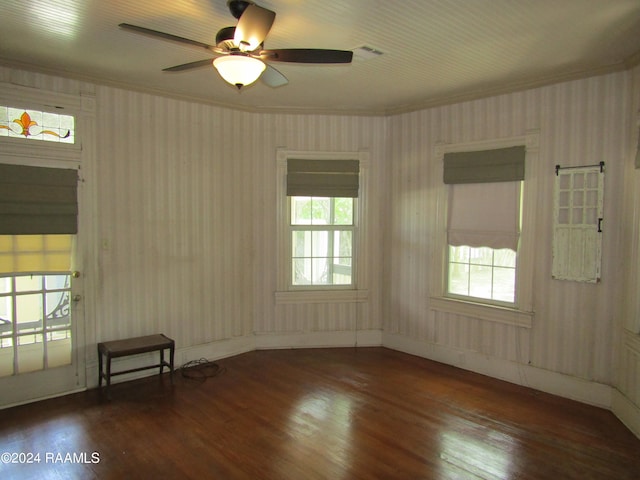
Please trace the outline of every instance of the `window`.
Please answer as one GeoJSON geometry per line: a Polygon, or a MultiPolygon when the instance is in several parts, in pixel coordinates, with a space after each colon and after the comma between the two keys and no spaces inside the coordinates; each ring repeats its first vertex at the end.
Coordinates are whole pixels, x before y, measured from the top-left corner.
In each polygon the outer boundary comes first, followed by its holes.
{"type": "Polygon", "coordinates": [[[368,242],[366,236],[366,216],[362,213],[367,204],[368,152],[304,152],[279,149],[278,154],[278,216],[277,284],[276,303],[293,303],[323,301],[338,302],[361,302],[366,300],[368,242]]]}
{"type": "Polygon", "coordinates": [[[71,364],[70,276],[68,272],[61,272],[54,274],[49,272],[45,274],[14,274],[0,277],[0,376],[24,373],[71,364]]]}
{"type": "Polygon", "coordinates": [[[513,304],[515,300],[516,258],[516,252],[510,249],[494,249],[486,247],[476,248],[465,246],[455,246],[449,245],[448,266],[448,293],[454,296],[471,297],[513,304]]]}
{"type": "Polygon", "coordinates": [[[70,311],[71,281],[70,270],[73,235],[0,235],[0,377],[71,364],[71,319],[70,311]]]}
{"type": "Polygon", "coordinates": [[[520,202],[521,182],[507,182],[460,184],[450,185],[449,212],[447,231],[448,252],[447,279],[447,295],[458,297],[469,297],[476,300],[514,305],[516,298],[517,251],[520,233],[520,202]]]}
{"type": "Polygon", "coordinates": [[[291,258],[292,266],[291,277],[293,286],[312,285],[344,285],[351,286],[353,282],[352,268],[353,264],[354,212],[354,198],[318,197],[290,197],[291,223],[291,258]]]}
{"type": "Polygon", "coordinates": [[[528,178],[536,178],[538,134],[532,133],[526,136],[493,141],[436,146],[433,177],[442,179],[437,187],[437,233],[432,244],[434,261],[442,267],[432,269],[429,307],[434,310],[519,326],[530,327],[532,318],[533,244],[533,221],[535,217],[536,189],[526,183],[528,178]]]}
{"type": "Polygon", "coordinates": [[[291,287],[312,286],[353,286],[353,277],[352,273],[354,254],[353,240],[355,231],[354,204],[359,192],[359,160],[343,159],[327,160],[289,158],[287,162],[287,195],[290,200],[290,206],[291,272],[290,283],[291,287]]]}
{"type": "Polygon", "coordinates": [[[70,305],[72,252],[77,230],[77,170],[38,167],[21,165],[0,164],[0,376],[13,375],[70,364],[72,351],[70,305]]]}
{"type": "Polygon", "coordinates": [[[5,106],[0,106],[0,136],[25,138],[25,139],[74,144],[75,140],[75,118],[71,115],[66,115],[35,110],[14,108],[5,106]]]}

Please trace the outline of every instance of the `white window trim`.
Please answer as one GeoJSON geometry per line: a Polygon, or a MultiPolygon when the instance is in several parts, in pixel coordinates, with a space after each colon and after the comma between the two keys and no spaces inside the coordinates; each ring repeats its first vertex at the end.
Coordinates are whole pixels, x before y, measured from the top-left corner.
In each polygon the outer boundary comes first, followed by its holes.
{"type": "MultiPolygon", "coordinates": [[[[636,335],[634,340],[639,347],[640,352],[640,294],[640,269],[633,268],[628,277],[629,286],[626,293],[632,301],[625,302],[626,305],[623,325],[629,337],[636,335]]],[[[630,265],[637,265],[640,261],[640,209],[632,208],[632,225],[634,226],[632,231],[631,246],[630,265]]],[[[631,197],[633,201],[628,203],[632,205],[640,205],[640,169],[635,168],[635,155],[630,158],[631,164],[630,182],[632,194],[631,197]]],[[[636,119],[636,128],[633,133],[640,135],[640,112],[638,112],[636,119]]],[[[634,142],[631,151],[636,151],[638,144],[634,142]]],[[[632,134],[631,138],[635,138],[632,134]]]]}
{"type": "Polygon", "coordinates": [[[280,147],[277,151],[277,223],[277,289],[275,299],[277,304],[300,303],[354,303],[366,301],[368,294],[367,280],[369,275],[368,261],[370,241],[367,234],[367,197],[369,178],[369,155],[368,151],[346,152],[329,152],[295,151],[280,147]],[[345,286],[292,286],[290,277],[291,267],[291,237],[289,233],[289,203],[286,191],[287,161],[290,158],[316,160],[359,160],[359,193],[354,214],[355,227],[353,266],[353,285],[345,286]]]}
{"type": "Polygon", "coordinates": [[[437,203],[436,229],[432,241],[432,256],[434,263],[430,275],[430,288],[429,309],[456,314],[484,320],[522,327],[531,328],[534,315],[533,308],[534,236],[537,199],[537,189],[534,183],[538,177],[539,131],[532,131],[523,136],[476,142],[453,144],[438,144],[434,148],[431,172],[436,191],[437,203]],[[448,187],[442,182],[443,174],[443,161],[445,153],[497,149],[525,145],[525,176],[522,195],[523,208],[522,215],[522,232],[520,238],[516,279],[516,298],[514,307],[501,306],[450,297],[446,296],[447,255],[447,211],[448,187]]]}

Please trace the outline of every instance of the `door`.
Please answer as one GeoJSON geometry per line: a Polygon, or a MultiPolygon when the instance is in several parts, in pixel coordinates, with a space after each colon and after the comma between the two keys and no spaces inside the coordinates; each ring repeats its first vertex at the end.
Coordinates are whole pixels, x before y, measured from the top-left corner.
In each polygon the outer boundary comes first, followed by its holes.
{"type": "Polygon", "coordinates": [[[4,272],[0,272],[0,381],[0,405],[9,405],[72,391],[84,387],[84,371],[78,354],[82,336],[82,277],[77,270],[71,271],[71,266],[77,266],[74,261],[75,235],[0,235],[0,257],[4,272]]]}

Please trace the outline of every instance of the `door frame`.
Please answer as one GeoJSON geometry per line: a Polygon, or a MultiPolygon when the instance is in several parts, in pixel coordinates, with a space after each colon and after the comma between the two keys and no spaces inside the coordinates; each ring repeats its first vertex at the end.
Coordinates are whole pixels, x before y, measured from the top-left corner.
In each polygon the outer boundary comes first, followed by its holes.
{"type": "Polygon", "coordinates": [[[86,319],[95,319],[94,296],[89,293],[95,291],[96,254],[95,245],[96,232],[95,215],[96,206],[95,141],[96,102],[94,94],[70,94],[26,87],[0,82],[0,105],[51,112],[52,104],[57,112],[75,116],[75,144],[68,144],[9,137],[0,137],[0,163],[57,168],[70,168],[78,170],[78,232],[76,236],[71,268],[71,272],[79,272],[79,276],[71,281],[71,297],[79,299],[71,302],[72,330],[72,365],[0,378],[0,389],[3,393],[0,403],[0,409],[46,398],[81,391],[87,389],[87,365],[95,360],[95,351],[87,346],[95,345],[96,331],[95,321],[86,319]]]}

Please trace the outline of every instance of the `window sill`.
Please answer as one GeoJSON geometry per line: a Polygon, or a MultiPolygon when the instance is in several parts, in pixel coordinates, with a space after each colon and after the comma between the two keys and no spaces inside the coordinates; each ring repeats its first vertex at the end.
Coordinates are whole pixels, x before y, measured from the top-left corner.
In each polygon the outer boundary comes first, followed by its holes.
{"type": "Polygon", "coordinates": [[[479,319],[525,328],[531,328],[534,312],[527,312],[512,308],[482,304],[443,297],[430,297],[430,309],[438,311],[456,314],[479,319]]]}
{"type": "Polygon", "coordinates": [[[368,301],[368,290],[314,290],[312,291],[279,291],[275,293],[275,300],[276,304],[327,303],[360,303],[368,301]]]}

